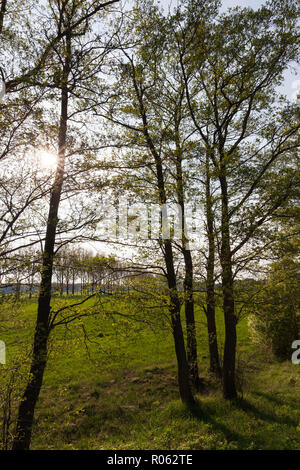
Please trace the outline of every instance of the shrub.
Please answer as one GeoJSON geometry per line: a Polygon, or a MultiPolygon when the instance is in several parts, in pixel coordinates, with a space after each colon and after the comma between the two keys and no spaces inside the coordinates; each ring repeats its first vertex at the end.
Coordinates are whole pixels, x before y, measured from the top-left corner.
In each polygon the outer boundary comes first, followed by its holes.
{"type": "Polygon", "coordinates": [[[256,297],[252,312],[249,318],[249,324],[252,338],[255,343],[270,348],[275,357],[280,360],[285,360],[291,358],[291,346],[293,341],[298,339],[299,329],[297,314],[299,310],[300,301],[299,290],[299,276],[296,267],[293,263],[292,265],[282,266],[275,265],[264,287],[256,297]]]}

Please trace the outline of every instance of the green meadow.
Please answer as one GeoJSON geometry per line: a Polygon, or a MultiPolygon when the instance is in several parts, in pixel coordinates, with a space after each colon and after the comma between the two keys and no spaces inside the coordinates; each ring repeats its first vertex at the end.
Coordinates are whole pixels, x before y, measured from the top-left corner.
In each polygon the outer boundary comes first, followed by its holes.
{"type": "MultiPolygon", "coordinates": [[[[186,409],[179,400],[176,372],[176,363],[172,335],[167,325],[137,322],[125,316],[97,314],[81,319],[67,326],[57,326],[52,333],[49,350],[49,359],[36,411],[32,443],[32,449],[192,449],[300,449],[300,367],[289,362],[276,362],[265,352],[257,350],[251,341],[246,318],[238,324],[238,354],[237,377],[240,398],[233,403],[222,400],[221,385],[208,371],[208,347],[205,315],[198,305],[197,312],[198,354],[200,374],[206,384],[203,392],[196,394],[197,404],[193,409],[186,409]]],[[[37,305],[35,298],[1,312],[0,334],[7,347],[7,365],[0,365],[0,380],[4,382],[6,371],[16,362],[26,371],[26,364],[29,360],[37,305]]],[[[220,351],[223,345],[223,320],[221,311],[217,311],[217,323],[220,351]]],[[[21,392],[25,382],[20,371],[17,386],[21,392]]],[[[93,303],[91,299],[89,306],[92,313],[93,303]]],[[[13,416],[16,410],[13,405],[13,416]]]]}

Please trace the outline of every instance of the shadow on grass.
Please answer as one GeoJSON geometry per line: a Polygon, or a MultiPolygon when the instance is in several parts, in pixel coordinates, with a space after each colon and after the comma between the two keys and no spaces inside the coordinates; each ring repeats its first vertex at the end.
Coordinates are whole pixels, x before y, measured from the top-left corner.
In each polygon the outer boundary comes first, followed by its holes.
{"type": "MultiPolygon", "coordinates": [[[[297,427],[298,421],[287,416],[279,417],[274,414],[269,413],[257,407],[252,403],[248,400],[243,398],[236,400],[235,405],[240,409],[247,413],[251,413],[255,418],[271,423],[285,424],[295,426],[297,427]]],[[[268,399],[268,394],[261,392],[257,392],[254,394],[259,396],[259,397],[268,399]]],[[[287,403],[277,399],[269,400],[272,401],[278,405],[283,405],[287,403]]]]}
{"type": "Polygon", "coordinates": [[[284,404],[294,405],[295,405],[295,397],[293,397],[290,399],[288,399],[285,395],[284,401],[281,399],[275,396],[274,393],[266,392],[256,391],[251,393],[259,398],[262,398],[272,403],[280,406],[284,404]]]}
{"type": "Polygon", "coordinates": [[[236,431],[229,428],[224,424],[216,420],[214,416],[217,413],[216,410],[209,410],[209,407],[206,405],[203,409],[203,404],[197,401],[195,404],[187,408],[187,412],[194,418],[200,421],[211,425],[216,431],[220,431],[228,441],[235,441],[239,443],[239,447],[242,447],[248,444],[248,439],[244,436],[236,431]]]}
{"type": "MultiPolygon", "coordinates": [[[[203,405],[200,400],[194,405],[187,408],[187,412],[194,418],[205,423],[212,425],[215,430],[221,432],[228,441],[237,441],[239,448],[246,448],[249,444],[249,437],[236,430],[240,424],[233,422],[232,425],[235,429],[230,428],[222,422],[220,422],[221,417],[215,407],[208,404],[203,405]]],[[[256,406],[248,400],[244,398],[238,398],[237,400],[231,402],[232,407],[245,413],[249,418],[258,419],[266,423],[285,424],[291,426],[297,426],[298,421],[288,416],[283,416],[279,417],[256,406]]],[[[269,400],[277,405],[284,405],[284,402],[269,395],[264,393],[256,392],[256,395],[269,400]]]]}

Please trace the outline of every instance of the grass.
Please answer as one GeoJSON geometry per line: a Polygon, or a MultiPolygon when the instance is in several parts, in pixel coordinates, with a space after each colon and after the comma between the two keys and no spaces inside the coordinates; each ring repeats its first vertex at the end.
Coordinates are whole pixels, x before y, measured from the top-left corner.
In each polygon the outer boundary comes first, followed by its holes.
{"type": "MultiPolygon", "coordinates": [[[[233,403],[223,401],[221,393],[221,385],[208,373],[208,348],[204,314],[198,308],[197,316],[200,374],[206,383],[204,393],[196,395],[197,403],[193,409],[188,409],[182,405],[178,398],[175,355],[170,331],[165,328],[154,328],[129,321],[121,317],[114,320],[103,315],[91,317],[72,325],[69,329],[56,327],[51,341],[49,361],[39,402],[36,410],[32,449],[270,449],[300,449],[300,367],[289,362],[277,363],[257,352],[250,340],[246,320],[241,321],[238,326],[238,381],[240,385],[240,399],[233,403]]],[[[22,305],[22,316],[2,318],[1,339],[7,343],[8,366],[17,351],[24,349],[31,342],[36,310],[36,300],[22,305]]],[[[222,314],[217,311],[217,326],[221,345],[224,332],[222,314]]]]}

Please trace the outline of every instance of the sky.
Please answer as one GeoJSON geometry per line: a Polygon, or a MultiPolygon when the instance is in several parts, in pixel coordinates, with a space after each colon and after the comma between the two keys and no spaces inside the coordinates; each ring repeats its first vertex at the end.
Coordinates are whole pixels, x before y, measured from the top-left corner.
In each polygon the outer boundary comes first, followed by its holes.
{"type": "Polygon", "coordinates": [[[222,7],[225,11],[227,8],[239,6],[244,7],[250,6],[254,9],[255,9],[262,5],[264,2],[260,0],[223,0],[222,3],[222,7]]]}

